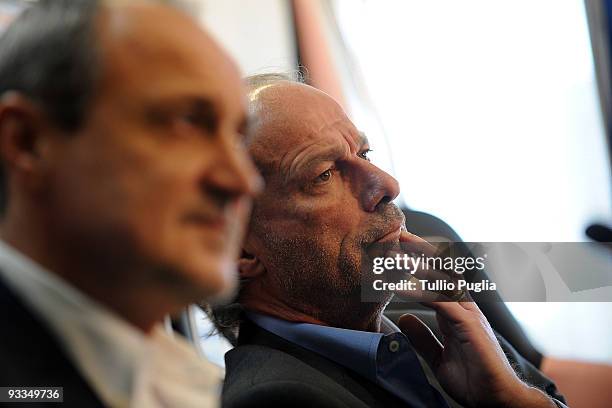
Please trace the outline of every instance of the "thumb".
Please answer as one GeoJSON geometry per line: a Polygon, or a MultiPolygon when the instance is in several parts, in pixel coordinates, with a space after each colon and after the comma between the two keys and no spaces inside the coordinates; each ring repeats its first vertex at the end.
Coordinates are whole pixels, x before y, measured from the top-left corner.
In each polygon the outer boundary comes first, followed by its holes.
{"type": "Polygon", "coordinates": [[[425,360],[431,368],[435,370],[440,360],[441,354],[444,348],[443,346],[426,324],[413,314],[404,314],[399,319],[398,326],[407,337],[416,350],[425,360]]]}

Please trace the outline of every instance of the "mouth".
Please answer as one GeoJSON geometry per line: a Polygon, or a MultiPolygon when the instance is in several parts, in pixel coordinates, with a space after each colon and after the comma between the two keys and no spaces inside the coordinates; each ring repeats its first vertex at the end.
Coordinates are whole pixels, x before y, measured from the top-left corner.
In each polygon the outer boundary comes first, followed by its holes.
{"type": "Polygon", "coordinates": [[[184,219],[185,222],[190,225],[202,227],[213,230],[225,230],[228,223],[227,217],[223,215],[212,215],[201,213],[191,213],[186,215],[184,219]]]}
{"type": "Polygon", "coordinates": [[[390,230],[388,230],[380,237],[375,240],[374,243],[379,243],[398,242],[400,237],[403,225],[403,222],[397,222],[393,224],[390,230]]]}

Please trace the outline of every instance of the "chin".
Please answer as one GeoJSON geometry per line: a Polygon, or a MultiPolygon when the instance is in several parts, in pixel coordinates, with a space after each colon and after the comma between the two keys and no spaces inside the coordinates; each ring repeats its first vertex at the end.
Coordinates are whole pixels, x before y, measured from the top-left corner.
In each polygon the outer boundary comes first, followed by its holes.
{"type": "MultiPolygon", "coordinates": [[[[207,270],[203,279],[199,281],[199,285],[204,290],[201,292],[206,293],[204,301],[213,304],[225,303],[233,299],[236,294],[238,286],[238,274],[235,262],[223,259],[214,262],[210,262],[205,266],[207,270]]],[[[200,276],[202,271],[200,269],[200,276]]]]}

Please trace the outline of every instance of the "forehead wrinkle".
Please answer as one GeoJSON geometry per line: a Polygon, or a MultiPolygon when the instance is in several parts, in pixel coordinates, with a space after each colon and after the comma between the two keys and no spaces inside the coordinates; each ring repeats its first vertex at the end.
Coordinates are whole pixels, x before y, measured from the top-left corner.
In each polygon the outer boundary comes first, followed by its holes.
{"type": "Polygon", "coordinates": [[[350,152],[346,145],[338,145],[336,146],[331,146],[323,150],[312,152],[305,152],[302,159],[296,164],[295,171],[298,172],[302,170],[302,168],[310,168],[320,163],[329,161],[334,162],[345,159],[350,156],[350,152]]]}
{"type": "Polygon", "coordinates": [[[317,129],[310,132],[311,137],[321,134],[329,130],[334,131],[334,130],[338,131],[343,138],[348,144],[350,153],[357,153],[362,146],[367,143],[367,139],[364,133],[356,130],[351,122],[345,117],[339,117],[331,122],[325,123],[317,129]],[[355,135],[357,135],[357,141],[355,141],[355,135]]]}
{"type": "Polygon", "coordinates": [[[283,178],[283,181],[285,184],[291,179],[293,175],[297,170],[300,165],[303,161],[303,157],[307,156],[309,151],[314,149],[316,146],[321,144],[321,140],[315,140],[310,143],[306,145],[301,147],[297,150],[290,150],[284,154],[279,165],[281,173],[284,168],[288,168],[283,178]],[[290,160],[290,162],[287,166],[285,163],[290,160]],[[292,158],[288,157],[292,155],[292,158]]]}
{"type": "MultiPolygon", "coordinates": [[[[310,131],[310,136],[315,136],[321,134],[329,129],[339,129],[342,133],[342,129],[346,127],[341,125],[343,125],[345,121],[345,118],[340,117],[330,121],[324,121],[321,126],[310,131]],[[340,124],[340,126],[337,125],[340,124]]],[[[322,119],[321,117],[317,119],[322,119]]]]}
{"type": "MultiPolygon", "coordinates": [[[[331,123],[324,125],[317,131],[309,132],[311,138],[328,132],[340,132],[341,139],[332,134],[329,138],[319,139],[301,148],[291,161],[288,171],[285,175],[284,180],[285,183],[302,167],[313,162],[334,161],[341,159],[346,159],[361,148],[363,139],[359,136],[359,146],[355,140],[355,131],[349,126],[333,126],[344,121],[343,119],[339,119],[331,123]],[[316,145],[324,145],[328,145],[328,148],[310,153],[316,145]],[[316,157],[308,159],[312,155],[316,157]],[[345,141],[345,143],[340,142],[345,141]]],[[[292,152],[290,151],[284,154],[278,170],[282,170],[284,161],[288,160],[287,157],[292,152]]]]}
{"type": "Polygon", "coordinates": [[[368,140],[364,133],[360,131],[356,131],[353,127],[347,126],[342,129],[341,132],[342,136],[348,144],[350,148],[350,153],[355,154],[359,152],[365,145],[369,144],[368,140]]]}

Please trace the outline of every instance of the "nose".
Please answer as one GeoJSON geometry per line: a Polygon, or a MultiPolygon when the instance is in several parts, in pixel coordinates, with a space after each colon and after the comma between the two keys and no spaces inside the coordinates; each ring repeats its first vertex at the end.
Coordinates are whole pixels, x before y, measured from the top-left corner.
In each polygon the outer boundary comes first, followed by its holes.
{"type": "Polygon", "coordinates": [[[206,179],[203,183],[203,188],[213,195],[223,201],[227,201],[245,196],[253,197],[263,189],[263,180],[260,175],[244,147],[224,138],[219,143],[214,166],[206,179]]]}
{"type": "Polygon", "coordinates": [[[367,163],[364,171],[365,183],[362,184],[364,187],[361,193],[362,204],[366,212],[375,212],[380,207],[393,201],[399,194],[399,185],[396,179],[387,173],[372,164],[367,163]]]}

